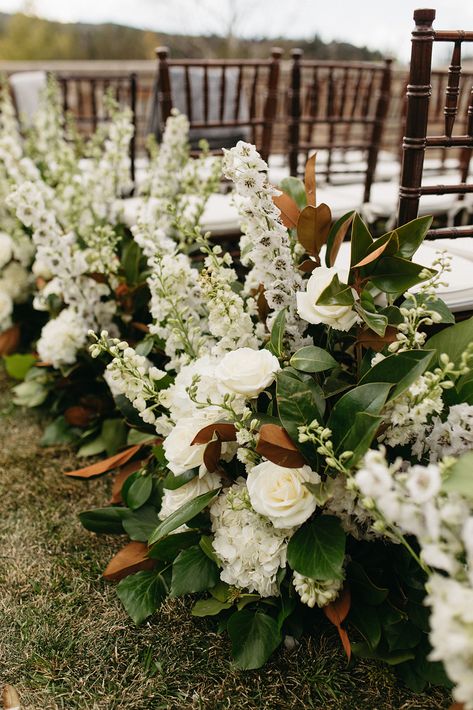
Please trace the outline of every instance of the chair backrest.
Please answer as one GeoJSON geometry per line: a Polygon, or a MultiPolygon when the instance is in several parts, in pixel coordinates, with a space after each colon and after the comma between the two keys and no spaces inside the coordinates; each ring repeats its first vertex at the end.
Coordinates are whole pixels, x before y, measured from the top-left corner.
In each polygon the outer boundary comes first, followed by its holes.
{"type": "Polygon", "coordinates": [[[166,47],[157,48],[158,66],[150,119],[150,130],[159,140],[166,120],[174,107],[188,116],[190,124],[190,139],[192,148],[197,149],[199,140],[205,138],[212,150],[218,151],[223,147],[230,147],[240,140],[250,140],[256,144],[265,160],[270,154],[273,126],[275,121],[280,68],[281,50],[274,47],[268,60],[209,60],[169,59],[169,52],[166,47]]]}
{"type": "MultiPolygon", "coordinates": [[[[471,151],[473,147],[473,94],[472,75],[468,73],[462,77],[461,57],[462,45],[466,42],[473,42],[473,31],[438,31],[433,29],[432,24],[435,18],[435,9],[419,9],[414,12],[415,29],[412,34],[412,47],[409,80],[407,88],[407,102],[406,121],[403,142],[403,152],[398,219],[400,225],[414,219],[418,213],[421,195],[473,194],[473,184],[467,184],[471,151]],[[424,161],[426,149],[437,151],[450,149],[452,153],[460,154],[459,180],[457,184],[424,185],[423,181],[424,161]],[[436,104],[443,104],[443,126],[439,126],[438,122],[429,123],[429,115],[435,117],[436,111],[432,107],[432,83],[439,81],[432,69],[432,50],[435,42],[453,43],[451,62],[443,89],[437,92],[436,104]],[[457,117],[461,133],[453,134],[457,117]],[[431,126],[436,133],[427,133],[431,126]]],[[[428,237],[473,235],[473,226],[446,228],[431,230],[428,237]]]]}
{"type": "Polygon", "coordinates": [[[341,61],[303,60],[301,50],[295,48],[292,52],[292,64],[289,94],[289,108],[290,120],[288,134],[290,170],[292,175],[297,175],[301,168],[300,157],[314,149],[318,151],[318,159],[323,156],[326,160],[324,167],[318,165],[317,171],[319,175],[325,174],[328,182],[338,172],[358,174],[364,178],[364,201],[368,202],[382,136],[384,120],[389,106],[391,78],[391,59],[386,59],[384,63],[341,61]],[[336,166],[337,154],[342,163],[340,169],[336,166]]]}
{"type": "Polygon", "coordinates": [[[138,84],[136,73],[120,75],[111,74],[105,75],[96,74],[90,75],[84,74],[57,72],[55,76],[59,84],[62,94],[64,111],[73,115],[80,133],[86,136],[91,135],[99,125],[109,120],[105,106],[104,99],[106,93],[110,92],[120,105],[131,107],[134,132],[130,145],[131,171],[133,181],[135,176],[135,167],[137,127],[137,118],[136,107],[138,84]]]}

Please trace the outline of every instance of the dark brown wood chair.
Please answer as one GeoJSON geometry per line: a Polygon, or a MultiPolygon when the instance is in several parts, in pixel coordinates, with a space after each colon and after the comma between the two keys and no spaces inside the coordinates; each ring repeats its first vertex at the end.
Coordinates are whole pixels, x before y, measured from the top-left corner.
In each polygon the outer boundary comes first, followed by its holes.
{"type": "MultiPolygon", "coordinates": [[[[409,81],[407,88],[407,106],[404,136],[402,145],[403,155],[399,199],[398,224],[403,224],[415,218],[419,211],[419,201],[423,195],[456,195],[463,196],[473,192],[473,184],[468,182],[469,167],[473,140],[473,84],[471,72],[462,76],[462,47],[464,43],[473,43],[473,31],[434,31],[432,24],[435,18],[435,9],[419,9],[414,12],[415,29],[412,34],[412,48],[409,81]],[[459,182],[452,184],[424,184],[424,161],[427,150],[437,154],[448,152],[459,157],[459,182]],[[432,70],[432,53],[435,42],[453,44],[451,63],[443,85],[436,88],[436,108],[432,109],[432,84],[441,80],[432,70]],[[434,117],[439,105],[442,105],[443,125],[439,126],[438,121],[429,122],[429,115],[434,117]],[[455,124],[459,125],[460,133],[454,134],[455,124]]],[[[430,230],[428,237],[473,236],[473,226],[449,227],[430,230]]]]}
{"type": "Polygon", "coordinates": [[[158,66],[150,117],[150,131],[160,140],[165,122],[174,107],[189,118],[190,126],[190,141],[192,149],[197,150],[200,139],[207,139],[212,152],[218,152],[224,147],[232,147],[239,139],[254,142],[263,157],[266,161],[271,151],[273,128],[276,116],[280,68],[281,50],[274,47],[268,60],[241,60],[169,59],[169,50],[162,46],[157,49],[158,66]]]}
{"type": "Polygon", "coordinates": [[[68,74],[59,72],[54,74],[61,88],[64,111],[70,113],[74,118],[80,133],[85,136],[91,135],[100,125],[109,120],[104,102],[104,97],[107,92],[111,92],[120,105],[131,107],[133,119],[134,132],[130,145],[131,171],[133,181],[135,177],[136,146],[137,132],[137,115],[136,108],[137,100],[138,82],[136,73],[120,75],[116,74],[68,74]]]}
{"type": "Polygon", "coordinates": [[[386,59],[384,63],[363,62],[304,60],[302,51],[296,48],[292,53],[292,65],[289,92],[289,125],[288,134],[290,175],[299,175],[308,153],[314,149],[318,151],[317,175],[325,175],[326,182],[332,182],[336,176],[345,176],[352,180],[358,173],[358,180],[364,180],[364,203],[369,201],[383,131],[383,127],[389,104],[391,80],[391,59],[386,59]],[[323,166],[319,161],[321,156],[326,157],[323,166]],[[349,157],[359,155],[354,163],[349,157]]]}

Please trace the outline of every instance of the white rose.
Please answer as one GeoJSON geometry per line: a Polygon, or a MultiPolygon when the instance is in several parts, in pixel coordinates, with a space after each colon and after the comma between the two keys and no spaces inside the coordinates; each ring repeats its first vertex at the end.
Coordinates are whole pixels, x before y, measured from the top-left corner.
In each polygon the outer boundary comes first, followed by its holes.
{"type": "Polygon", "coordinates": [[[226,354],[215,370],[215,375],[219,382],[222,389],[250,398],[254,398],[273,382],[276,374],[280,369],[279,360],[267,350],[254,350],[246,346],[226,354]]]}
{"type": "MultiPolygon", "coordinates": [[[[163,440],[163,446],[169,468],[176,476],[188,470],[202,466],[205,449],[207,444],[192,444],[193,439],[204,427],[221,418],[222,412],[212,407],[211,416],[197,415],[180,419],[176,424],[169,435],[163,440]]],[[[238,446],[233,442],[229,442],[222,445],[222,459],[231,460],[238,446]]],[[[205,473],[206,469],[202,467],[201,472],[205,473]]]]}
{"type": "MultiPolygon", "coordinates": [[[[328,287],[335,275],[338,275],[341,281],[345,281],[347,274],[341,272],[334,267],[329,268],[322,266],[315,269],[307,283],[307,288],[305,292],[297,292],[296,296],[297,302],[297,310],[300,317],[309,323],[318,324],[322,323],[341,331],[348,331],[358,319],[357,313],[353,310],[351,306],[329,305],[317,305],[317,301],[324,290],[328,287]]],[[[352,290],[356,298],[356,293],[352,290]]]]}
{"type": "Polygon", "coordinates": [[[315,512],[316,504],[315,498],[305,486],[304,482],[317,483],[321,481],[320,476],[307,465],[294,469],[283,467],[268,461],[264,461],[253,468],[248,475],[247,486],[252,506],[254,510],[268,518],[276,528],[289,528],[301,525],[315,512]]]}
{"type": "Polygon", "coordinates": [[[180,508],[186,503],[203,494],[220,487],[221,483],[219,476],[214,473],[207,473],[202,477],[197,476],[182,486],[174,490],[165,488],[159,515],[160,519],[164,519],[180,508]]]}
{"type": "Polygon", "coordinates": [[[8,234],[4,232],[0,232],[0,269],[4,267],[11,259],[13,255],[13,243],[11,238],[8,234]]]}

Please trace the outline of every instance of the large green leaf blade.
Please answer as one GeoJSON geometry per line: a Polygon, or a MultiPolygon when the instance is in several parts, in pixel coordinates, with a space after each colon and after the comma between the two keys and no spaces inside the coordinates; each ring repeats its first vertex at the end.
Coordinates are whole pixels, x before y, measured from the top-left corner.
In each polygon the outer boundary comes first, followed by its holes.
{"type": "Polygon", "coordinates": [[[473,340],[473,317],[444,329],[430,338],[426,344],[426,348],[435,351],[437,361],[442,353],[447,354],[457,367],[459,365],[462,354],[473,340]]]}
{"type": "Polygon", "coordinates": [[[327,426],[332,432],[332,439],[335,447],[338,451],[343,442],[345,450],[354,450],[345,446],[345,440],[349,435],[350,428],[354,423],[356,415],[361,412],[367,413],[373,415],[378,415],[387,400],[391,386],[390,384],[381,381],[361,385],[349,391],[341,397],[335,405],[330,415],[327,426]]]}
{"type": "Polygon", "coordinates": [[[227,627],[232,644],[232,653],[237,666],[243,670],[249,670],[261,667],[267,660],[282,641],[282,637],[275,619],[259,611],[255,613],[246,609],[234,613],[230,618],[227,627]]]}
{"type": "Polygon", "coordinates": [[[101,508],[85,511],[79,514],[79,518],[83,526],[89,531],[102,534],[124,534],[123,519],[128,511],[126,508],[114,507],[108,507],[106,508],[101,508]]]}
{"type": "Polygon", "coordinates": [[[159,524],[150,536],[148,543],[150,545],[154,544],[164,537],[192,519],[199,513],[213,500],[221,489],[215,489],[197,497],[186,503],[159,524]]]}
{"type": "Polygon", "coordinates": [[[167,595],[167,589],[166,584],[161,574],[155,571],[142,571],[128,576],[119,583],[117,587],[117,593],[124,607],[137,626],[155,612],[167,595]]]}
{"type": "Polygon", "coordinates": [[[332,516],[321,516],[300,527],[289,541],[287,553],[288,562],[291,568],[303,575],[322,581],[343,578],[343,564],[345,552],[346,537],[339,520],[332,516]]]}
{"type": "Polygon", "coordinates": [[[310,345],[301,348],[292,356],[290,362],[291,366],[300,371],[311,373],[316,373],[337,367],[338,363],[325,349],[316,346],[310,345]]]}
{"type": "Polygon", "coordinates": [[[174,562],[171,587],[171,596],[176,597],[184,594],[191,593],[201,592],[215,586],[219,580],[219,570],[217,566],[203,551],[199,545],[188,548],[179,553],[174,562]]]}
{"type": "Polygon", "coordinates": [[[364,375],[360,381],[360,385],[371,383],[391,383],[393,388],[388,399],[394,399],[404,392],[416,379],[426,371],[432,360],[433,356],[432,350],[411,350],[387,356],[373,367],[364,375]]]}

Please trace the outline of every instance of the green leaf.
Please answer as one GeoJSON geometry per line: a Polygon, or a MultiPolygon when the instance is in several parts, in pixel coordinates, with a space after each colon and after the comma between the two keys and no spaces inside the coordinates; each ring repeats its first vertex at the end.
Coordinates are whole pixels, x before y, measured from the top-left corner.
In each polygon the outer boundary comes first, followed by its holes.
{"type": "Polygon", "coordinates": [[[424,635],[420,629],[408,621],[401,621],[401,622],[387,626],[384,630],[384,635],[388,643],[389,651],[402,651],[406,649],[412,649],[416,647],[424,635]]]}
{"type": "MultiPolygon", "coordinates": [[[[437,313],[442,317],[440,323],[451,324],[455,324],[455,317],[444,301],[439,298],[432,300],[427,294],[417,293],[415,296],[416,300],[419,305],[426,305],[428,309],[437,313]]],[[[408,299],[401,305],[408,306],[411,299],[408,299]]]]}
{"type": "Polygon", "coordinates": [[[156,436],[156,431],[154,426],[146,424],[141,418],[131,402],[125,395],[117,395],[114,399],[117,407],[128,424],[142,431],[145,431],[156,436]]]}
{"type": "Polygon", "coordinates": [[[358,263],[368,254],[373,242],[372,237],[367,226],[356,212],[353,221],[351,241],[351,256],[350,267],[352,267],[358,263]]]}
{"type": "Polygon", "coordinates": [[[79,518],[83,526],[88,530],[92,532],[106,534],[122,534],[125,532],[123,526],[122,521],[127,512],[127,508],[113,507],[101,508],[85,511],[79,514],[79,518]]]}
{"type": "Polygon", "coordinates": [[[40,382],[32,381],[25,381],[13,388],[13,403],[17,406],[24,406],[32,408],[43,404],[47,398],[50,390],[40,382]]]}
{"type": "Polygon", "coordinates": [[[163,577],[159,572],[153,571],[142,571],[128,576],[119,583],[117,587],[117,593],[125,609],[136,624],[142,623],[145,619],[153,614],[164,600],[167,594],[167,587],[163,577]]]}
{"type": "MultiPolygon", "coordinates": [[[[394,256],[382,258],[378,261],[370,277],[373,284],[382,291],[388,293],[399,294],[403,293],[413,286],[427,279],[418,275],[427,268],[425,266],[394,256]]],[[[429,272],[435,274],[436,269],[429,269],[429,272]]]]}
{"type": "Polygon", "coordinates": [[[417,250],[423,241],[427,232],[432,224],[433,216],[424,216],[418,218],[399,227],[395,231],[398,237],[399,243],[399,255],[405,258],[410,258],[417,250]]]}
{"type": "MultiPolygon", "coordinates": [[[[367,384],[363,384],[345,393],[338,401],[333,408],[327,423],[327,427],[332,430],[332,439],[336,451],[343,450],[354,450],[347,448],[345,440],[349,437],[350,427],[355,424],[355,418],[357,414],[362,412],[373,415],[378,415],[384,406],[390,390],[390,384],[380,381],[367,384]]],[[[353,440],[352,436],[349,440],[353,440]]]]}
{"type": "Polygon", "coordinates": [[[105,452],[105,444],[101,436],[99,436],[81,446],[77,453],[77,457],[86,457],[95,455],[100,453],[105,452]]]}
{"type": "Polygon", "coordinates": [[[129,509],[134,510],[139,508],[145,504],[151,495],[153,487],[153,480],[151,475],[140,470],[132,474],[124,483],[121,492],[123,500],[129,509]]]}
{"type": "Polygon", "coordinates": [[[370,578],[363,566],[353,560],[348,567],[348,578],[352,595],[356,599],[358,599],[367,604],[372,605],[379,605],[385,600],[389,592],[388,588],[377,586],[370,578]]]}
{"type": "Polygon", "coordinates": [[[191,615],[198,617],[214,616],[225,610],[231,608],[232,604],[231,602],[222,602],[212,597],[211,598],[199,600],[195,603],[191,611],[191,615]]]}
{"type": "Polygon", "coordinates": [[[200,546],[197,545],[181,551],[173,563],[171,591],[170,592],[171,596],[176,597],[184,594],[204,591],[216,585],[219,580],[219,570],[217,566],[203,551],[200,546]]]}
{"type": "Polygon", "coordinates": [[[370,329],[382,337],[384,336],[388,322],[388,318],[384,315],[375,311],[366,310],[359,304],[355,304],[355,309],[362,319],[370,329]]]}
{"type": "Polygon", "coordinates": [[[4,357],[5,368],[8,375],[13,378],[19,380],[24,380],[27,373],[35,363],[37,359],[34,355],[28,354],[18,354],[6,355],[4,357]]]}
{"type": "Polygon", "coordinates": [[[143,443],[150,443],[156,439],[155,435],[140,431],[133,428],[129,430],[127,438],[127,445],[130,446],[143,443]]]}
{"type": "Polygon", "coordinates": [[[368,644],[364,643],[352,643],[351,645],[354,656],[370,659],[376,659],[384,662],[389,665],[394,666],[404,662],[415,658],[415,654],[414,651],[403,651],[390,653],[388,652],[381,652],[370,648],[368,644]]]}
{"type": "Polygon", "coordinates": [[[287,552],[287,559],[291,568],[303,575],[322,581],[342,578],[342,573],[345,551],[346,537],[339,520],[332,516],[321,516],[305,524],[297,530],[289,542],[287,552]]]}
{"type": "Polygon", "coordinates": [[[244,670],[256,669],[262,666],[281,643],[282,637],[276,621],[270,616],[261,612],[254,612],[244,609],[234,613],[230,618],[227,625],[228,632],[232,643],[232,654],[238,667],[244,670]]]}
{"type": "Polygon", "coordinates": [[[125,246],[123,250],[121,262],[125,272],[126,280],[129,285],[135,285],[138,283],[139,271],[139,267],[141,256],[141,251],[136,241],[130,240],[125,246]]]}
{"type": "Polygon", "coordinates": [[[290,196],[295,202],[301,211],[307,204],[307,198],[304,183],[296,177],[291,176],[285,178],[280,182],[279,187],[280,190],[290,196]]]}
{"type": "Polygon", "coordinates": [[[400,395],[421,375],[425,372],[431,362],[433,355],[432,350],[411,350],[403,352],[392,354],[378,363],[365,374],[360,381],[360,385],[364,385],[370,383],[390,383],[394,386],[390,394],[389,399],[394,399],[400,395]]]}
{"type": "Polygon", "coordinates": [[[354,296],[351,287],[339,281],[338,274],[335,274],[330,283],[322,292],[319,296],[316,302],[317,305],[341,305],[350,306],[354,304],[354,296]]]}
{"type": "Polygon", "coordinates": [[[443,482],[442,489],[447,492],[456,492],[469,498],[473,498],[473,452],[467,452],[458,459],[449,470],[448,478],[443,482]]]}
{"type": "Polygon", "coordinates": [[[205,535],[203,535],[200,540],[199,545],[202,550],[217,566],[221,566],[220,561],[214,550],[213,546],[212,537],[205,535]]]}
{"type": "Polygon", "coordinates": [[[328,235],[327,240],[325,259],[325,263],[327,267],[331,267],[331,257],[332,251],[336,243],[343,240],[354,217],[355,213],[354,210],[346,213],[333,224],[328,235]]]}
{"type": "Polygon", "coordinates": [[[278,314],[275,319],[272,327],[270,341],[272,348],[272,350],[277,357],[282,357],[284,353],[283,348],[283,343],[285,331],[286,317],[286,309],[282,309],[278,314]]]}
{"type": "Polygon", "coordinates": [[[255,593],[249,594],[241,594],[238,599],[237,603],[237,607],[238,611],[240,611],[250,604],[257,601],[261,598],[259,594],[255,593]]]}
{"type": "Polygon", "coordinates": [[[325,350],[316,346],[309,345],[300,349],[291,357],[290,362],[291,366],[300,371],[311,373],[316,373],[328,370],[338,366],[337,361],[325,350]]]}
{"type": "Polygon", "coordinates": [[[123,517],[123,527],[132,540],[146,542],[148,538],[156,528],[157,524],[160,522],[155,507],[151,505],[144,505],[136,511],[128,510],[123,517]]]}
{"type": "Polygon", "coordinates": [[[47,425],[40,441],[40,446],[55,446],[73,443],[78,440],[78,435],[77,430],[72,427],[65,419],[62,415],[54,420],[54,421],[47,425]]]}
{"type": "Polygon", "coordinates": [[[340,450],[349,451],[353,451],[352,455],[344,464],[349,468],[355,466],[363,455],[367,452],[383,420],[383,416],[376,416],[367,412],[357,412],[354,418],[354,422],[350,427],[346,437],[341,441],[340,450]]]}
{"type": "Polygon", "coordinates": [[[372,607],[368,607],[352,606],[348,618],[349,623],[353,625],[364,638],[371,649],[375,649],[378,645],[381,639],[381,626],[377,610],[372,607]]]}
{"type": "Polygon", "coordinates": [[[454,364],[458,366],[463,353],[473,340],[473,317],[444,329],[429,339],[426,344],[425,347],[436,352],[436,357],[437,361],[442,353],[447,354],[454,364]]]}
{"type": "Polygon", "coordinates": [[[163,538],[193,518],[205,508],[216,496],[221,489],[216,489],[201,495],[186,503],[159,524],[150,536],[149,541],[150,546],[163,538]]]}
{"type": "Polygon", "coordinates": [[[172,534],[161,540],[152,546],[148,552],[148,556],[153,559],[157,559],[165,561],[173,561],[177,555],[181,550],[186,549],[199,543],[200,535],[198,532],[192,531],[184,531],[184,532],[172,534]]]}
{"type": "Polygon", "coordinates": [[[107,455],[112,457],[121,448],[126,444],[126,427],[125,422],[121,419],[107,419],[102,423],[101,437],[105,444],[107,455]]]}
{"type": "Polygon", "coordinates": [[[195,478],[199,474],[198,468],[194,469],[191,469],[179,475],[176,475],[171,472],[167,475],[163,482],[164,488],[171,490],[176,490],[195,478]]]}
{"type": "Polygon", "coordinates": [[[314,453],[312,445],[299,443],[298,427],[306,425],[316,419],[322,423],[325,404],[322,392],[318,386],[308,374],[303,379],[293,375],[290,370],[287,368],[278,373],[276,380],[278,411],[281,423],[293,441],[305,456],[310,456],[314,453]]]}

